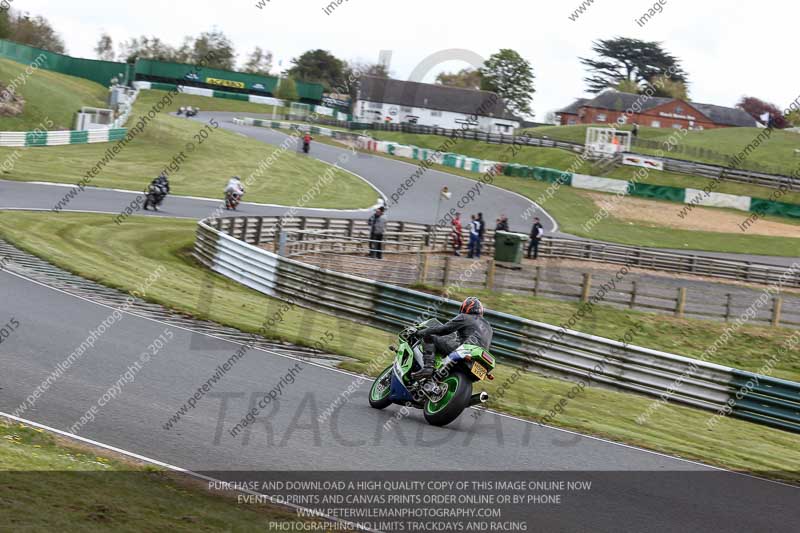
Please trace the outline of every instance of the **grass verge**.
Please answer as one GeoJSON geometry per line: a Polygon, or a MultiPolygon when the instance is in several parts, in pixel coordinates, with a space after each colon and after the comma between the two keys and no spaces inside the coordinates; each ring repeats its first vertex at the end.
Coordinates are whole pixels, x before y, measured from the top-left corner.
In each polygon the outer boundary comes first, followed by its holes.
{"type": "MultiPolygon", "coordinates": [[[[712,151],[725,156],[734,156],[740,152],[762,132],[761,128],[731,127],[691,131],[680,139],[672,156],[677,159],[702,162],[725,166],[726,162],[710,155],[705,156],[701,153],[682,152],[681,148],[712,151]]],[[[745,169],[754,167],[753,163],[772,172],[790,175],[800,168],[800,162],[794,154],[794,149],[800,145],[800,137],[797,133],[775,130],[772,135],[750,154],[741,167],[745,169]]],[[[607,127],[607,125],[591,124],[567,126],[547,126],[534,128],[527,130],[531,135],[539,137],[545,136],[562,141],[584,143],[586,138],[586,128],[591,127],[607,127]]],[[[659,142],[665,141],[675,132],[671,129],[663,128],[640,127],[639,138],[659,142]]],[[[656,153],[655,149],[634,147],[633,150],[640,153],[656,153]]],[[[630,130],[632,126],[622,126],[619,130],[630,130]]]]}
{"type": "Polygon", "coordinates": [[[0,59],[0,79],[8,86],[13,80],[18,79],[16,93],[25,99],[25,104],[21,115],[13,116],[0,116],[0,131],[32,131],[37,128],[55,130],[71,130],[74,126],[74,113],[83,106],[98,107],[106,107],[106,97],[109,91],[99,84],[84,79],[39,69],[29,76],[25,74],[28,65],[5,59],[0,59]]]}
{"type": "MultiPolygon", "coordinates": [[[[195,225],[190,221],[135,217],[123,227],[115,227],[101,215],[63,213],[59,215],[17,212],[0,214],[0,236],[20,247],[70,271],[124,291],[135,290],[143,277],[162,264],[166,271],[145,297],[150,300],[199,317],[206,318],[247,331],[255,331],[263,311],[273,300],[226,279],[210,273],[194,263],[187,253],[193,244],[195,225]]],[[[642,427],[635,420],[654,400],[646,397],[589,387],[568,404],[552,424],[586,433],[728,468],[800,483],[800,450],[795,434],[725,417],[710,431],[704,425],[713,413],[667,404],[642,427]]],[[[348,333],[330,347],[334,351],[353,358],[343,365],[352,370],[363,371],[394,337],[388,333],[314,312],[291,309],[269,335],[300,344],[331,328],[340,328],[348,333]]],[[[487,384],[487,391],[494,396],[493,408],[533,420],[541,420],[574,387],[571,383],[526,372],[502,395],[497,392],[512,377],[513,369],[501,364],[496,373],[497,379],[487,384]]],[[[614,327],[617,331],[626,325],[619,320],[614,327]]],[[[542,319],[541,312],[529,318],[542,319]]],[[[552,310],[553,316],[567,311],[552,310]]]]}
{"type": "MultiPolygon", "coordinates": [[[[588,231],[582,227],[599,212],[599,208],[590,197],[589,192],[562,186],[543,205],[546,211],[557,220],[562,232],[593,239],[631,245],[694,251],[707,251],[789,257],[800,257],[800,231],[797,238],[765,236],[677,229],[650,225],[646,226],[615,218],[612,213],[588,231]]],[[[498,175],[491,182],[501,188],[516,192],[532,200],[536,201],[549,190],[550,184],[527,178],[498,175]]],[[[530,221],[522,218],[521,213],[508,213],[511,231],[530,232],[530,221]]],[[[434,164],[436,170],[476,180],[481,178],[480,174],[434,164]]],[[[793,219],[769,216],[763,219],[783,223],[796,223],[793,219]]],[[[368,152],[373,155],[406,162],[411,160],[390,155],[368,152]]],[[[727,209],[745,221],[749,213],[727,209]]],[[[341,143],[331,139],[321,139],[320,142],[341,147],[341,143]]],[[[700,216],[704,209],[719,209],[715,208],[696,208],[689,216],[700,216]]],[[[663,202],[670,205],[675,203],[663,202]]]]}
{"type": "MultiPolygon", "coordinates": [[[[449,151],[483,159],[566,170],[571,169],[576,173],[602,176],[632,181],[639,169],[631,166],[621,166],[603,172],[590,162],[582,162],[576,153],[557,148],[521,147],[515,157],[509,157],[508,145],[491,144],[472,140],[459,140],[449,151]]],[[[715,180],[703,177],[663,171],[651,170],[645,179],[638,180],[643,183],[676,187],[702,189],[715,180]]],[[[438,149],[447,138],[440,136],[394,132],[374,131],[369,134],[381,140],[390,141],[432,149],[438,149]]],[[[757,185],[738,183],[721,180],[711,189],[716,192],[769,199],[776,189],[757,185]]],[[[800,192],[789,192],[780,197],[780,201],[800,204],[800,192]]],[[[795,147],[800,146],[800,135],[788,133],[782,135],[795,135],[795,147]]],[[[680,154],[675,153],[673,157],[680,158],[680,154]]],[[[796,161],[795,165],[800,166],[800,161],[796,161]]],[[[748,140],[739,150],[746,146],[748,140]]]]}
{"type": "Polygon", "coordinates": [[[294,513],[271,506],[237,505],[234,498],[205,491],[201,482],[150,467],[132,463],[125,458],[100,449],[76,444],[68,439],[56,438],[42,430],[0,418],[0,526],[7,531],[115,531],[132,533],[146,531],[204,532],[219,531],[244,532],[258,529],[264,531],[281,531],[273,523],[286,524],[299,521],[294,513]]]}
{"type": "MultiPolygon", "coordinates": [[[[203,123],[167,115],[168,111],[176,109],[181,104],[177,100],[161,113],[87,184],[92,186],[136,190],[141,190],[165,168],[177,160],[177,169],[170,173],[171,194],[180,195],[222,198],[224,188],[231,175],[256,176],[245,197],[246,201],[299,205],[304,194],[313,189],[325,173],[334,177],[331,185],[320,187],[304,206],[330,208],[362,208],[374,205],[378,195],[371,186],[358,177],[315,159],[296,154],[294,149],[285,150],[221,129],[206,129],[207,139],[199,142],[197,136],[204,127],[203,123]],[[195,149],[188,148],[187,143],[192,143],[195,149]]],[[[76,183],[105,156],[113,143],[94,144],[17,149],[23,152],[12,170],[3,174],[3,178],[20,181],[42,181],[62,183],[76,183]]],[[[133,117],[145,114],[167,93],[160,91],[144,91],[135,104],[133,117]]],[[[13,148],[0,148],[0,161],[12,153],[13,148]]],[[[137,118],[131,118],[129,125],[134,124],[137,118]]]]}

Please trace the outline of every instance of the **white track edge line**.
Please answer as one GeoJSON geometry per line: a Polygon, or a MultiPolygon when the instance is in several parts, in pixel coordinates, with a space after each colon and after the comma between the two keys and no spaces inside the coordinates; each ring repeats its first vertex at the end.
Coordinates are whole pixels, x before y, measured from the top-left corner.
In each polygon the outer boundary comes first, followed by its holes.
{"type": "MultiPolygon", "coordinates": [[[[486,411],[501,417],[510,419],[527,424],[534,425],[569,434],[580,436],[592,440],[622,447],[633,450],[695,465],[714,470],[742,476],[797,489],[798,487],[778,480],[774,480],[743,472],[739,472],[693,460],[680,457],[623,443],[554,426],[547,425],[489,409],[479,409],[471,406],[471,409],[486,411]]],[[[254,346],[253,349],[341,374],[360,378],[364,382],[372,377],[307,361],[290,355],[282,354],[254,346]]],[[[158,319],[142,316],[129,311],[123,311],[133,316],[186,331],[242,346],[246,344],[237,341],[220,337],[204,332],[168,323],[158,319]]],[[[115,308],[63,290],[32,279],[18,273],[5,270],[5,272],[55,291],[86,301],[92,304],[116,310],[115,308]]]]}

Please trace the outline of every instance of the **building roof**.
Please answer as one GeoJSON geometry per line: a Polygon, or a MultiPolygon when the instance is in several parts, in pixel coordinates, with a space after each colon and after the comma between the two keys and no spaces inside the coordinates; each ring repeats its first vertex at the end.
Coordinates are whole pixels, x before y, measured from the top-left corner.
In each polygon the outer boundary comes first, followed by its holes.
{"type": "Polygon", "coordinates": [[[563,108],[556,111],[556,113],[571,114],[578,114],[580,108],[584,106],[591,99],[583,98],[579,98],[569,105],[563,108]]]}
{"type": "Polygon", "coordinates": [[[759,124],[753,117],[742,109],[725,107],[709,104],[705,104],[690,102],[691,105],[710,118],[714,123],[742,127],[755,127],[759,124]]]}
{"type": "MultiPolygon", "coordinates": [[[[601,93],[592,99],[579,99],[558,112],[577,114],[579,107],[589,107],[619,111],[630,109],[638,102],[642,112],[652,109],[676,100],[668,97],[651,97],[644,100],[640,95],[609,90],[601,93]]],[[[752,127],[757,125],[756,120],[747,113],[740,109],[689,101],[685,102],[703,114],[714,123],[729,126],[752,127]]]]}
{"type": "Polygon", "coordinates": [[[359,88],[359,99],[374,102],[410,107],[425,108],[460,113],[467,115],[491,116],[508,120],[517,121],[516,117],[509,112],[503,99],[493,92],[458,88],[434,84],[429,84],[368,76],[361,77],[359,88]]]}

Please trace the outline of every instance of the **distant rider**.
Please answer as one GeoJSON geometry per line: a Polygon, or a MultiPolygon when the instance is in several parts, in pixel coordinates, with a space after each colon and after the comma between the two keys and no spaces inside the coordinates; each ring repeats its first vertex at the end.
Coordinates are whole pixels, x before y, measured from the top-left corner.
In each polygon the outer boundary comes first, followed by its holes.
{"type": "Polygon", "coordinates": [[[306,133],[303,138],[303,152],[308,153],[310,149],[310,144],[313,138],[310,134],[311,133],[306,133]]]}
{"type": "Polygon", "coordinates": [[[166,196],[170,191],[168,179],[164,172],[151,182],[148,189],[149,193],[143,206],[143,209],[148,210],[148,205],[152,205],[154,211],[158,211],[158,207],[166,196]]]}
{"type": "Polygon", "coordinates": [[[229,197],[234,199],[238,202],[241,198],[245,191],[243,185],[240,180],[239,176],[233,176],[227,184],[225,188],[226,204],[226,208],[229,208],[229,203],[227,200],[229,197]]]}
{"type": "Polygon", "coordinates": [[[445,324],[423,329],[415,334],[423,339],[423,369],[411,374],[412,379],[418,380],[430,378],[434,373],[435,353],[450,355],[464,344],[473,344],[488,350],[492,342],[493,330],[490,324],[484,317],[484,307],[477,297],[467,297],[460,307],[460,314],[445,324]]]}

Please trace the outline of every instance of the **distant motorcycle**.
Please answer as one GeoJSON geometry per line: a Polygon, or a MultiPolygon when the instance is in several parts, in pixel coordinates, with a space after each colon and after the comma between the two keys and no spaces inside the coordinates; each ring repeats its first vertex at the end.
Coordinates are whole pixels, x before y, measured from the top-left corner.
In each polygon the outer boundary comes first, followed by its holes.
{"type": "Polygon", "coordinates": [[[187,117],[191,117],[196,116],[199,112],[199,108],[188,107],[185,112],[185,116],[187,117]]]}
{"type": "Polygon", "coordinates": [[[225,201],[225,208],[228,210],[236,210],[241,200],[243,193],[226,192],[225,201]]]}
{"type": "Polygon", "coordinates": [[[308,154],[310,150],[310,143],[308,142],[304,142],[303,145],[303,152],[306,154],[308,154]]]}
{"type": "Polygon", "coordinates": [[[150,185],[143,207],[144,210],[148,210],[150,206],[154,211],[158,211],[158,205],[159,207],[167,195],[167,192],[162,189],[160,186],[150,185]]]}

